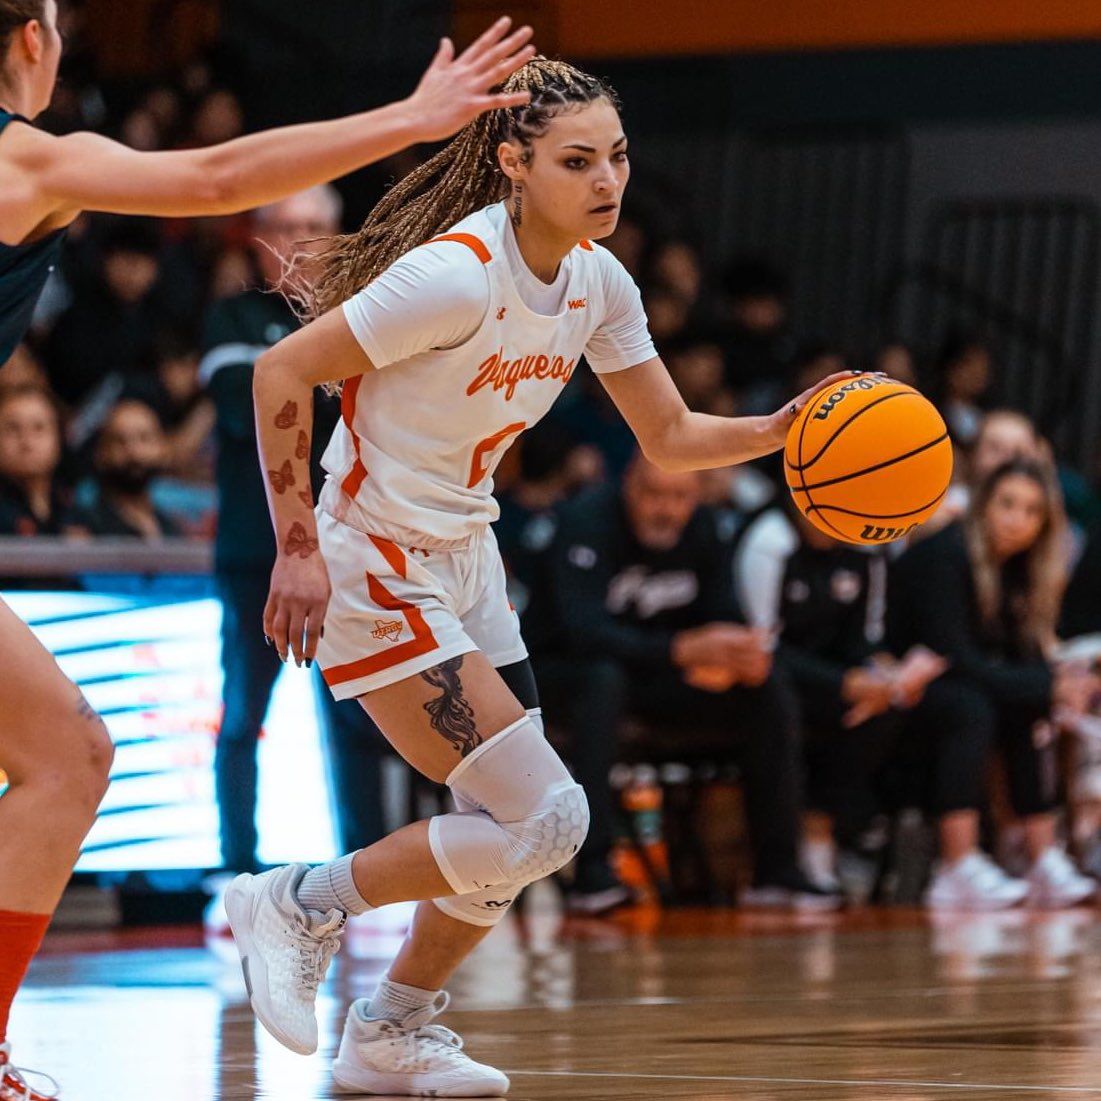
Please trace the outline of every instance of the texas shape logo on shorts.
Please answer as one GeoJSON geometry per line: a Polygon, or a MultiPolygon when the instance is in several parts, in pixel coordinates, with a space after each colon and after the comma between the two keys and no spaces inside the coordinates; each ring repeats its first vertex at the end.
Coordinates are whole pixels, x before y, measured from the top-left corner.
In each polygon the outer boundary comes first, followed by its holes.
{"type": "Polygon", "coordinates": [[[390,621],[382,620],[375,620],[376,625],[372,635],[375,639],[380,641],[385,640],[391,642],[396,642],[402,630],[403,625],[401,621],[397,620],[390,621]]]}

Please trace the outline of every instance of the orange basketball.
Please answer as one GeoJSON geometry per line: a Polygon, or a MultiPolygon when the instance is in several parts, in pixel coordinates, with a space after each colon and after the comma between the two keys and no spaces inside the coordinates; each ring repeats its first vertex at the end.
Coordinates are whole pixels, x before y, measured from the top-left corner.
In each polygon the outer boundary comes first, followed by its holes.
{"type": "Polygon", "coordinates": [[[944,421],[933,405],[914,388],[883,376],[862,375],[820,391],[802,411],[789,430],[784,453],[786,479],[800,512],[823,533],[844,542],[877,545],[901,538],[936,512],[949,486],[952,470],[952,449],[944,421]]]}

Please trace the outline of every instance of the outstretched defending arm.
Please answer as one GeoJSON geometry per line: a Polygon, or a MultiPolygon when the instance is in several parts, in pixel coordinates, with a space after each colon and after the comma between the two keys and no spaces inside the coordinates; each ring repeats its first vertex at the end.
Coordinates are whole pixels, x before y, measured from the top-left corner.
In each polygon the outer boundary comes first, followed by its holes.
{"type": "Polygon", "coordinates": [[[167,152],[139,152],[91,132],[54,137],[28,127],[18,127],[5,145],[3,167],[11,176],[32,227],[57,214],[84,209],[134,215],[183,216],[227,214],[263,205],[317,184],[332,180],[416,143],[432,141],[452,135],[483,111],[527,103],[529,93],[495,94],[489,91],[534,55],[529,26],[509,34],[510,20],[501,18],[458,58],[450,40],[445,38],[412,96],[379,109],[335,120],[268,130],[208,148],[167,152]]]}

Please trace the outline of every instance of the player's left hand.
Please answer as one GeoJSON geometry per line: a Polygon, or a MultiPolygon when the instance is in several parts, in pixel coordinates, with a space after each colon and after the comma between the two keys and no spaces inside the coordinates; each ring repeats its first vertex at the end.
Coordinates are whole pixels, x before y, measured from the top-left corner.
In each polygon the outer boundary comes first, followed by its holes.
{"type": "Polygon", "coordinates": [[[418,127],[421,141],[434,141],[448,138],[485,111],[525,105],[531,99],[527,91],[506,94],[490,91],[535,56],[535,49],[529,42],[533,32],[528,25],[508,34],[512,20],[503,16],[457,58],[451,38],[443,38],[434,58],[407,104],[418,127]]]}

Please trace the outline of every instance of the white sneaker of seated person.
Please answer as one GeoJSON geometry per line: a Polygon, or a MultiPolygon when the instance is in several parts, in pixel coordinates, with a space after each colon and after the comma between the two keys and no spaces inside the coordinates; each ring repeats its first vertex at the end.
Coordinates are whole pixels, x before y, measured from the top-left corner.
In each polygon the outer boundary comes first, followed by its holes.
{"type": "Polygon", "coordinates": [[[306,864],[293,864],[257,875],[241,874],[228,886],[225,897],[226,914],[236,942],[253,1011],[267,1030],[285,1046],[300,1054],[310,1054],[318,1049],[318,1030],[315,1011],[317,991],[332,958],[339,949],[346,915],[336,908],[324,914],[304,909],[297,899],[296,890],[307,870],[306,864]]]}
{"type": "Polygon", "coordinates": [[[1071,907],[1093,898],[1097,890],[1097,882],[1079,871],[1061,847],[1051,845],[1036,861],[1027,874],[1029,890],[1028,902],[1031,906],[1048,909],[1057,909],[1071,907]]]}
{"type": "Polygon", "coordinates": [[[938,864],[932,881],[925,895],[925,905],[930,909],[968,911],[984,911],[1006,909],[1021,903],[1030,891],[1026,881],[1010,877],[983,852],[975,850],[951,864],[938,864]]]}
{"type": "Polygon", "coordinates": [[[462,1051],[462,1039],[451,1030],[429,1023],[449,1005],[449,996],[442,990],[431,1005],[411,1012],[403,1020],[371,1019],[366,1016],[371,999],[358,999],[349,1009],[337,1057],[332,1069],[334,1081],[344,1090],[372,1094],[442,1098],[461,1097],[497,1097],[506,1095],[510,1084],[506,1075],[492,1067],[475,1062],[462,1051]]]}

